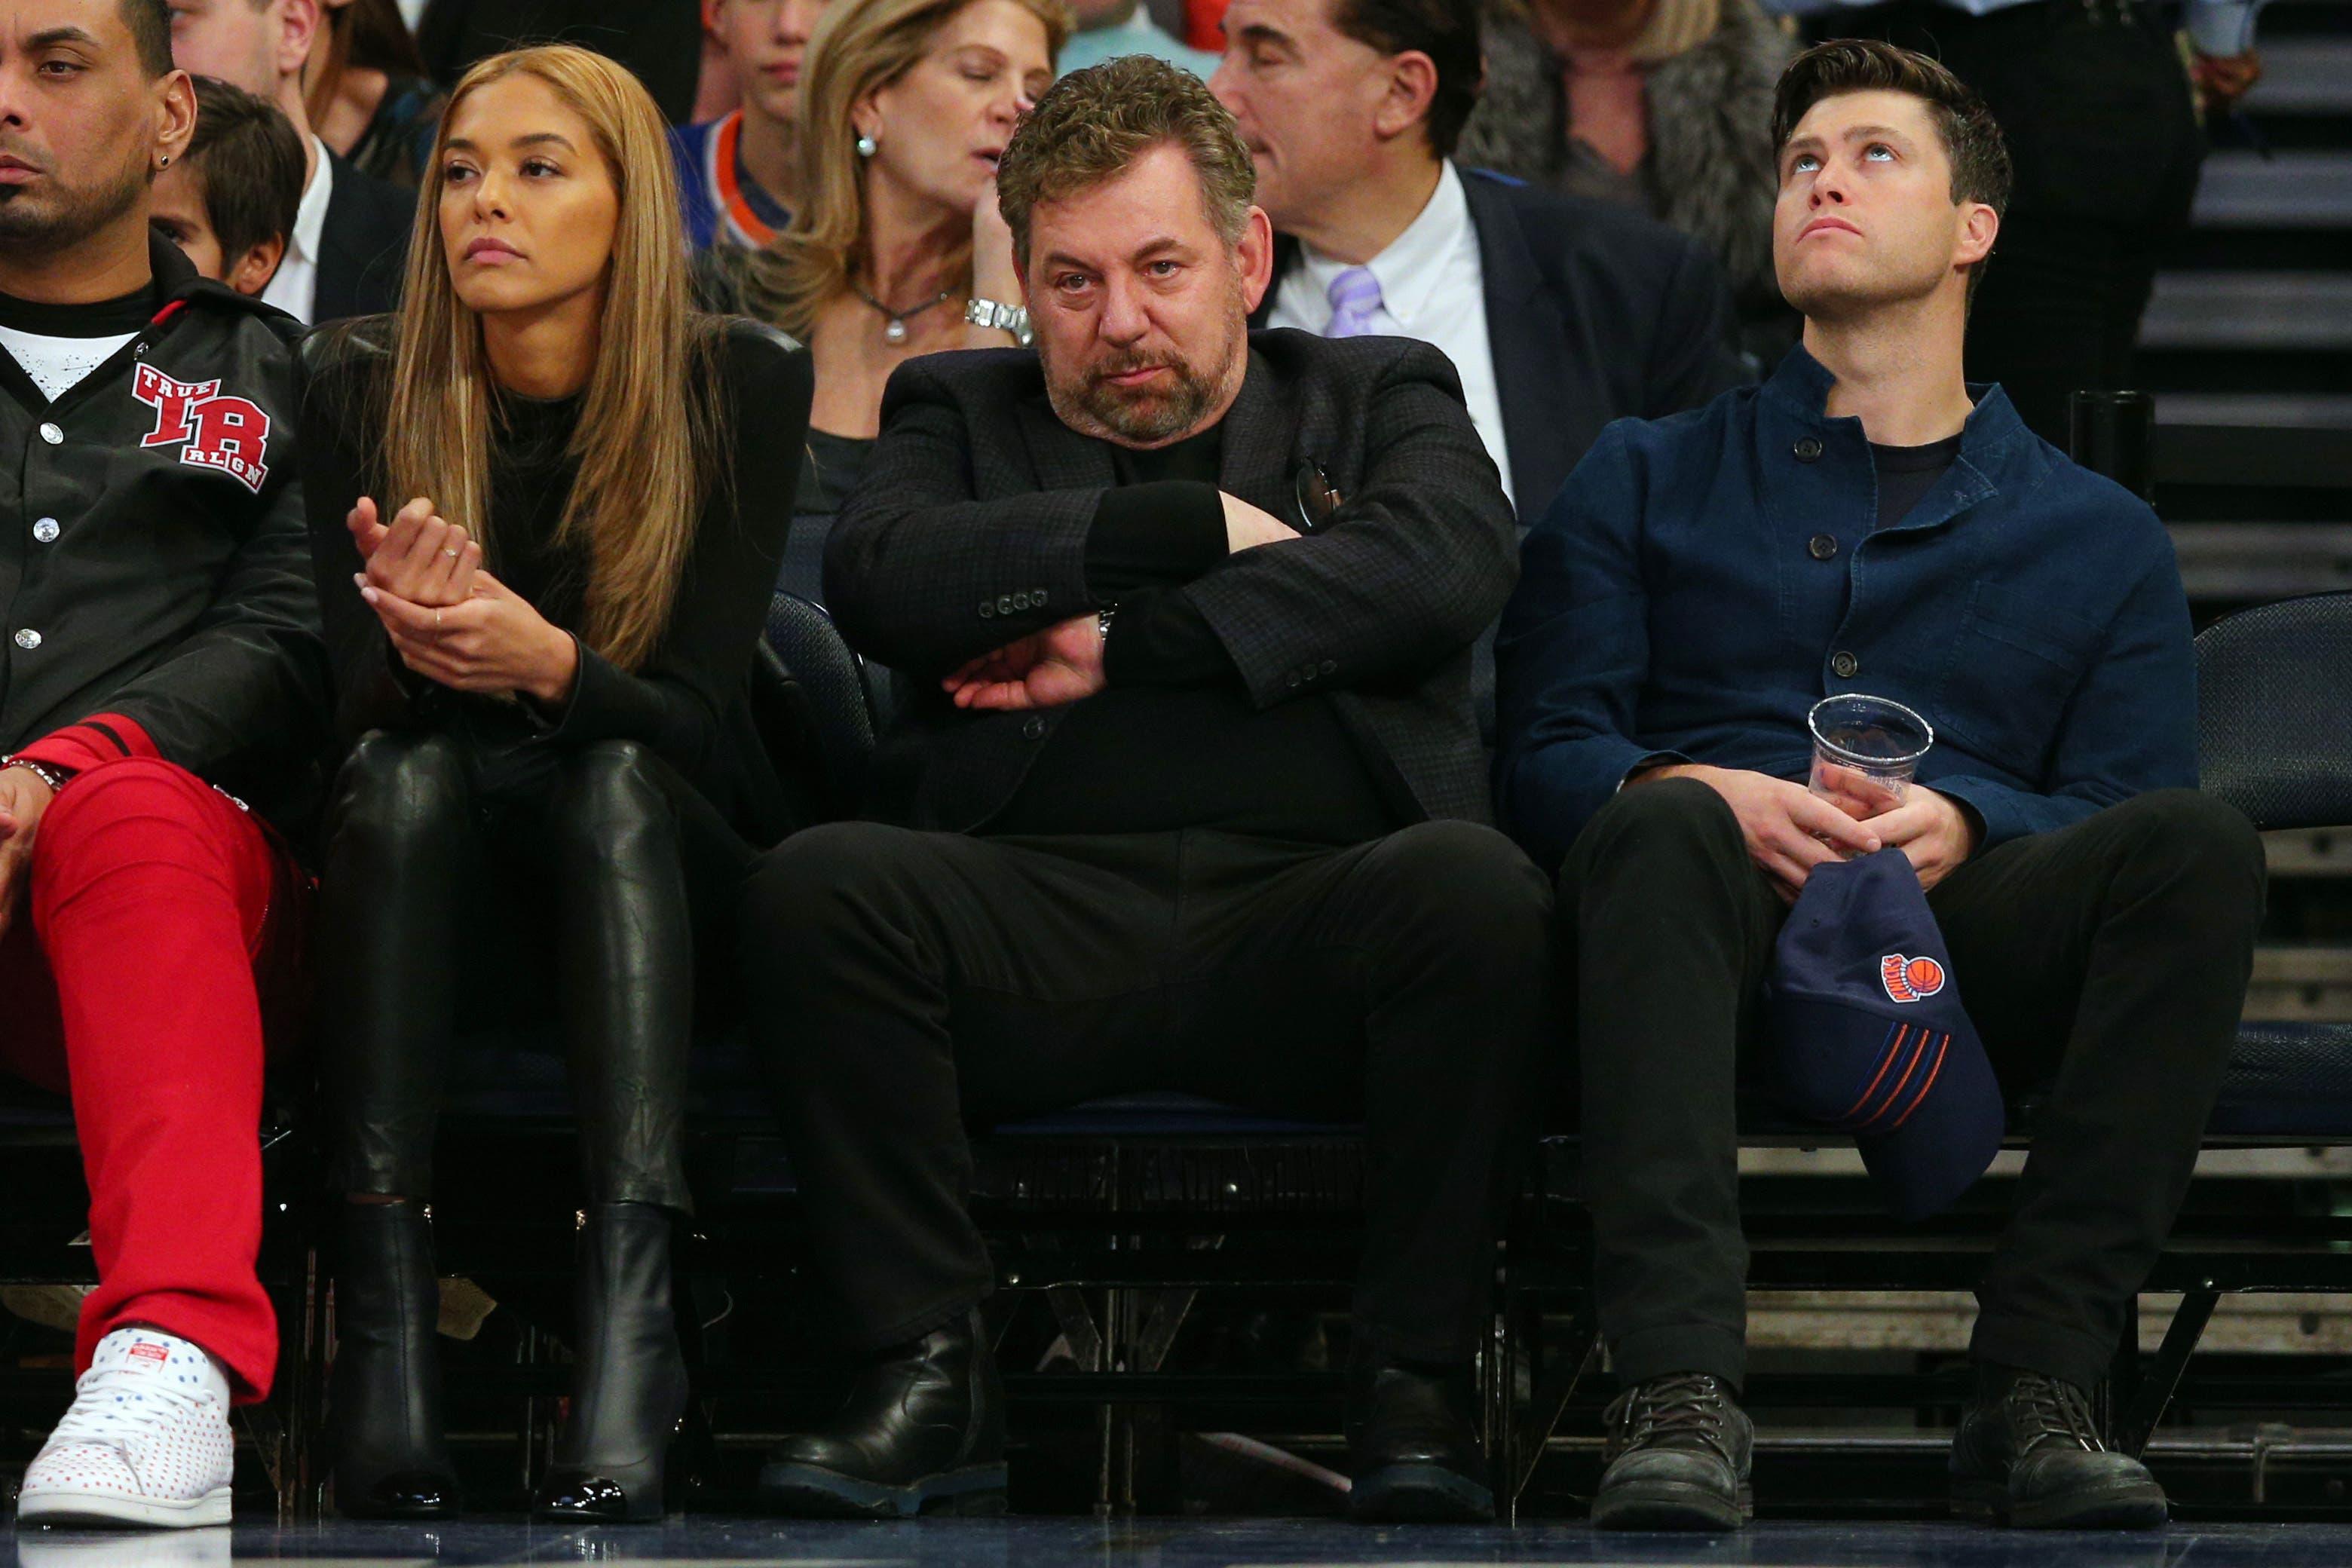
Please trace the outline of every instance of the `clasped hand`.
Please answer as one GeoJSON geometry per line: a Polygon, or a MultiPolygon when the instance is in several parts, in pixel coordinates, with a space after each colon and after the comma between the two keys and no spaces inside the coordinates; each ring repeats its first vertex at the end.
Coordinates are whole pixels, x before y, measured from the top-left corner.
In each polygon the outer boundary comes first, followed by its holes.
{"type": "Polygon", "coordinates": [[[1692,764],[1675,764],[1654,770],[1643,778],[1689,777],[1710,785],[1732,807],[1753,862],[1765,871],[1784,900],[1793,901],[1814,867],[1889,847],[1902,849],[1925,889],[1931,889],[1968,858],[1974,849],[1975,829],[1967,814],[1949,797],[1915,784],[1899,795],[1850,770],[1828,769],[1829,796],[1814,795],[1806,785],[1759,773],[1692,764]]]}
{"type": "MultiPolygon", "coordinates": [[[[1089,613],[1048,626],[971,660],[940,682],[957,707],[969,710],[1013,710],[1067,705],[1101,692],[1108,683],[1103,654],[1108,642],[1097,615],[1089,613]]],[[[1249,549],[1297,540],[1301,534],[1263,510],[1229,494],[1220,492],[1229,557],[1249,549]]]]}
{"type": "Polygon", "coordinates": [[[571,635],[553,626],[484,568],[481,547],[464,529],[439,517],[427,498],[412,499],[388,525],[381,522],[373,499],[362,497],[348,515],[346,523],[366,567],[352,579],[406,668],[451,689],[497,696],[527,695],[545,704],[559,704],[568,696],[577,670],[577,647],[571,635]]]}

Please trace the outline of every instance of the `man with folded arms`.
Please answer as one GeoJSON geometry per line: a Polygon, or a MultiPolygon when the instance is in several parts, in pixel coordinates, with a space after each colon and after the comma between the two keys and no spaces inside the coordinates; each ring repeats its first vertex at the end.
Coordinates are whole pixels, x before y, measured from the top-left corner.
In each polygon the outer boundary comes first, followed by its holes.
{"type": "Polygon", "coordinates": [[[0,13],[0,451],[8,455],[0,524],[0,1071],[70,1095],[90,1198],[89,1236],[99,1284],[80,1310],[76,1402],[24,1474],[17,1514],[27,1522],[203,1526],[229,1521],[233,1404],[266,1396],[277,1361],[277,1322],[255,1269],[262,1226],[259,1154],[265,1038],[289,1038],[308,880],[260,814],[299,804],[323,736],[326,677],[291,444],[289,318],[197,274],[172,242],[149,234],[152,180],[184,156],[197,114],[189,77],[173,68],[165,0],[26,0],[0,13]]]}
{"type": "Polygon", "coordinates": [[[848,1404],[824,1429],[787,1439],[761,1473],[771,1504],[788,1511],[889,1514],[1003,1506],[1002,1400],[975,1306],[992,1287],[990,1258],[965,1208],[971,1163],[966,1131],[1125,1091],[1182,1090],[1257,1111],[1363,1121],[1370,1171],[1347,1402],[1356,1514],[1375,1519],[1492,1516],[1472,1413],[1470,1364],[1490,1313],[1497,1192],[1547,990],[1549,888],[1496,829],[1468,689],[1470,646],[1509,592],[1514,520],[1444,356],[1412,342],[1246,330],[1271,273],[1272,237],[1232,117],[1182,69],[1138,55],[1071,74],[1047,91],[1004,151],[999,179],[1038,351],[966,352],[910,362],[891,379],[872,469],[829,540],[827,596],[848,640],[924,690],[875,758],[874,822],[824,826],[788,839],[755,872],[746,912],[746,984],[809,1223],[813,1264],[862,1361],[848,1404]]]}
{"type": "Polygon", "coordinates": [[[1998,127],[1941,66],[1883,44],[1834,42],[1799,58],[1779,89],[1776,260],[1782,292],[1807,318],[1803,342],[1766,384],[1680,417],[1607,430],[1529,539],[1500,642],[1500,801],[1507,825],[1542,862],[1558,863],[1564,981],[1572,1001],[1601,1321],[1621,1386],[1594,1520],[1613,1527],[1725,1528],[1746,1512],[1751,1426],[1735,1403],[1744,1370],[1744,1248],[1738,1204],[1735,1090],[1757,1037],[1763,982],[1789,903],[1817,865],[1899,847],[1927,889],[1958,986],[2005,1089],[2046,1093],[2014,1215],[1979,1286],[1973,1391],[1950,1461],[1957,1508],[2012,1525],[2153,1526],[2167,1516],[2163,1492],[2135,1460],[2102,1451],[2086,1405],[2178,1209],[2235,1033],[2263,896],[2261,846],[2242,816],[2195,792],[2194,670],[2185,600],[2167,537],[2147,507],[2031,435],[1998,387],[1963,383],[1960,349],[1969,288],[1993,249],[2009,175],[1998,127]],[[1907,795],[1840,807],[1808,792],[1811,705],[1845,691],[1883,695],[1925,714],[1937,736],[1907,795]]]}

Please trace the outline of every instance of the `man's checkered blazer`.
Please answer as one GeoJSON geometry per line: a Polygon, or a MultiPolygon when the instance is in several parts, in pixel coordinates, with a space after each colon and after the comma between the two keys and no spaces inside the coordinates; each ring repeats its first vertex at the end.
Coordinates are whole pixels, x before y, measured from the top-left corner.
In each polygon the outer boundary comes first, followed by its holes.
{"type": "MultiPolygon", "coordinates": [[[[1260,708],[1326,691],[1353,731],[1387,754],[1428,817],[1493,821],[1487,770],[1470,701],[1471,645],[1499,613],[1516,578],[1515,520],[1444,355],[1425,344],[1392,337],[1328,341],[1292,330],[1253,331],[1247,376],[1222,426],[1220,488],[1300,528],[1302,477],[1319,471],[1341,503],[1305,538],[1231,556],[1187,589],[1260,708]]],[[[1052,410],[1035,353],[1009,349],[928,355],[899,367],[885,393],[881,437],[827,542],[825,597],[845,637],[865,655],[911,678],[912,698],[876,756],[872,814],[919,827],[960,831],[979,827],[1008,801],[1067,710],[977,714],[954,709],[938,683],[969,659],[1045,626],[1101,607],[1086,581],[1087,536],[1102,490],[1117,482],[1109,446],[1066,427],[1052,410]]]]}

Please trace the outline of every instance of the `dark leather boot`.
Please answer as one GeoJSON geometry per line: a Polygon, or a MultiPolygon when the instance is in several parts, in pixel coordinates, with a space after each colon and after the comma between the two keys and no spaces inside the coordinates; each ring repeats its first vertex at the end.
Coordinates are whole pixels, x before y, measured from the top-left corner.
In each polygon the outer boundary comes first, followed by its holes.
{"type": "Polygon", "coordinates": [[[770,1453],[759,1477],[762,1498],[778,1512],[808,1517],[912,1518],[926,1512],[988,1514],[1003,1512],[1006,1479],[1003,1386],[976,1308],[918,1340],[884,1352],[861,1369],[842,1408],[825,1428],[787,1438],[770,1453]]]}
{"type": "Polygon", "coordinates": [[[346,1517],[370,1519],[446,1519],[462,1511],[462,1498],[444,1442],[436,1338],[439,1301],[428,1221],[420,1204],[401,1202],[343,1205],[334,1299],[338,1346],[331,1377],[331,1470],[336,1507],[346,1517]]]}
{"type": "Polygon", "coordinates": [[[1496,1513],[1487,1467],[1476,1431],[1475,1382],[1470,1367],[1434,1369],[1414,1365],[1360,1349],[1349,1359],[1345,1424],[1352,1479],[1349,1503],[1350,1517],[1366,1521],[1488,1521],[1496,1513]]]}
{"type": "Polygon", "coordinates": [[[2169,1511],[2165,1491],[2138,1460],[2106,1450],[2094,1425],[2083,1389],[2041,1373],[1980,1366],[1976,1395],[1963,1415],[1950,1460],[1952,1508],[1958,1516],[2021,1528],[2155,1529],[2166,1523],[2169,1511]]]}
{"type": "Polygon", "coordinates": [[[1750,1473],[1754,1426],[1720,1379],[1702,1373],[1677,1373],[1649,1380],[1625,1391],[1603,1414],[1608,1431],[1603,1474],[1591,1509],[1591,1523],[1601,1529],[1680,1531],[1731,1531],[1753,1515],[1750,1473]]]}
{"type": "Polygon", "coordinates": [[[543,1519],[607,1522],[656,1521],[663,1517],[669,1448],[684,1425],[690,1391],[673,1311],[671,1286],[672,1212],[655,1204],[616,1203],[592,1205],[577,1242],[573,1384],[569,1418],[558,1438],[553,1461],[533,1500],[533,1513],[543,1519]]]}

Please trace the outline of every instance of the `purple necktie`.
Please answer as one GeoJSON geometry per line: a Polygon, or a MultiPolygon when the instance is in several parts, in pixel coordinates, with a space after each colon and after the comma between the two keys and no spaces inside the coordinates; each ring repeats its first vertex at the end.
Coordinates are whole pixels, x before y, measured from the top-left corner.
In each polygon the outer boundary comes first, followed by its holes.
{"type": "Polygon", "coordinates": [[[1334,312],[1322,335],[1328,338],[1348,338],[1373,332],[1373,318],[1383,303],[1378,280],[1368,267],[1358,266],[1346,268],[1332,280],[1326,292],[1334,312]]]}

